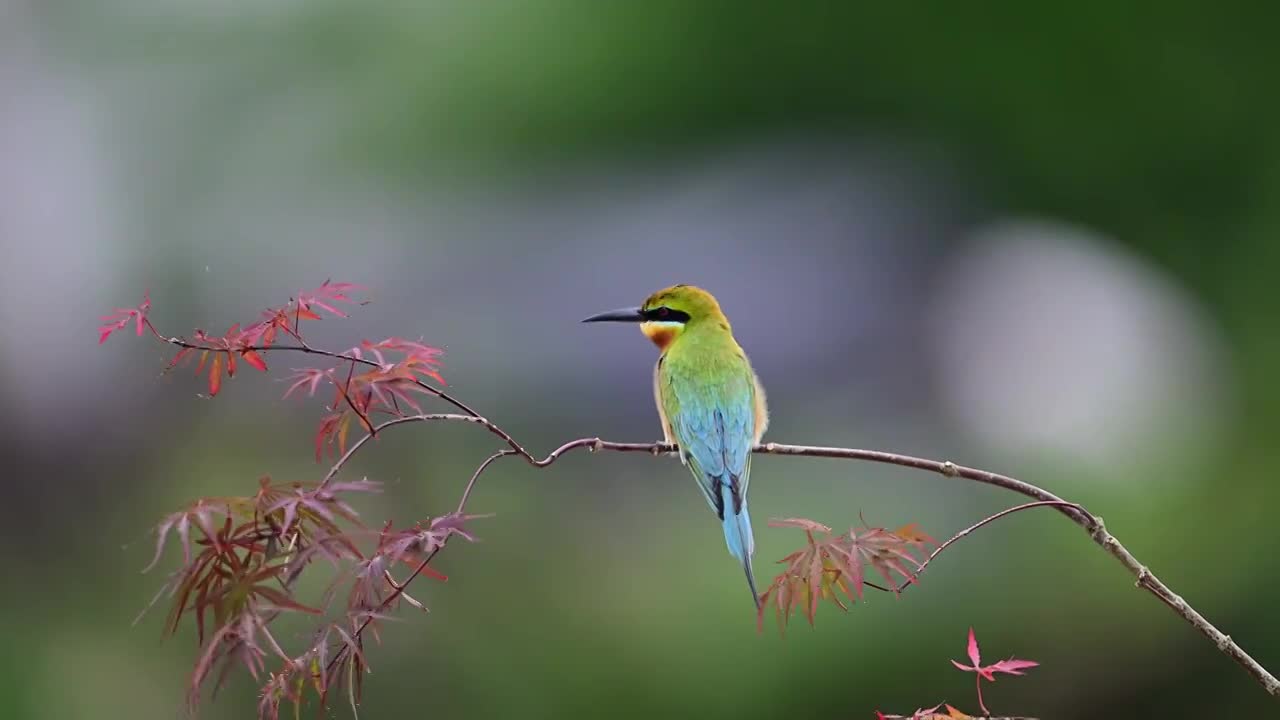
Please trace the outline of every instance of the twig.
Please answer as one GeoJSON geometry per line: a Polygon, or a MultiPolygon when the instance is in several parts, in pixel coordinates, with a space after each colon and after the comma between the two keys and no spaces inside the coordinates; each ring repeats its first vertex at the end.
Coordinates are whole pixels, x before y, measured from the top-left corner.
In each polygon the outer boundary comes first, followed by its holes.
{"type": "Polygon", "coordinates": [[[366,413],[361,410],[351,398],[349,392],[351,382],[355,366],[355,362],[348,365],[348,372],[347,377],[344,383],[340,384],[335,381],[333,383],[346,403],[359,419],[363,428],[371,435],[376,435],[377,429],[374,427],[366,413]]]}
{"type": "MultiPolygon", "coordinates": [[[[322,356],[378,368],[382,367],[379,363],[350,354],[330,351],[312,347],[304,343],[299,345],[250,345],[235,348],[235,352],[248,352],[289,351],[322,356]]],[[[418,380],[417,385],[431,394],[452,405],[465,414],[479,418],[479,413],[445,391],[418,380]]],[[[146,324],[157,338],[176,347],[198,350],[225,351],[227,349],[191,342],[177,336],[165,336],[157,331],[147,319],[146,324]]],[[[301,339],[294,334],[301,344],[301,339]]]]}
{"type": "Polygon", "coordinates": [[[322,490],[333,480],[342,468],[366,442],[372,439],[384,429],[400,424],[412,422],[437,421],[451,421],[480,423],[484,419],[475,416],[455,414],[423,414],[395,418],[386,421],[374,427],[372,432],[367,433],[349,447],[346,451],[333,465],[318,486],[317,491],[322,490]]]}
{"type": "Polygon", "coordinates": [[[484,462],[479,465],[472,475],[465,487],[456,510],[456,514],[462,514],[472,491],[479,477],[491,463],[503,457],[514,454],[514,450],[501,450],[488,457],[484,462]]]}
{"type": "Polygon", "coordinates": [[[1038,501],[1012,507],[991,515],[976,523],[958,532],[934,549],[917,569],[917,573],[921,572],[943,551],[956,542],[978,529],[1005,516],[1024,510],[1040,507],[1071,507],[1083,513],[1087,513],[1084,508],[1076,504],[1063,501],[1038,501]]]}

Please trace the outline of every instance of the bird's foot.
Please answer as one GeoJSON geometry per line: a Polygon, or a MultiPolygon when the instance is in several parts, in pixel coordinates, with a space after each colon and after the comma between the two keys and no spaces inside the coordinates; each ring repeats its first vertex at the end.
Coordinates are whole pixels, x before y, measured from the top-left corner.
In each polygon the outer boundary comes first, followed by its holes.
{"type": "Polygon", "coordinates": [[[666,450],[661,448],[670,445],[670,441],[664,439],[654,442],[654,447],[652,452],[654,456],[671,457],[680,456],[683,462],[683,458],[678,449],[674,450],[666,450]]]}

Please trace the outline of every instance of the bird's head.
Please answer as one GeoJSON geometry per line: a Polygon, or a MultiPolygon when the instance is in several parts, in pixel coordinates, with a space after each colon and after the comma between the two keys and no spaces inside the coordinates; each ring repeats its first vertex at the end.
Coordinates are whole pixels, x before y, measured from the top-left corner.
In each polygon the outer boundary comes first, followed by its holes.
{"type": "Polygon", "coordinates": [[[706,327],[730,333],[730,326],[714,296],[703,289],[688,285],[675,285],[653,293],[639,307],[616,310],[602,313],[586,318],[581,322],[632,322],[640,324],[642,332],[663,351],[691,328],[706,327]]]}

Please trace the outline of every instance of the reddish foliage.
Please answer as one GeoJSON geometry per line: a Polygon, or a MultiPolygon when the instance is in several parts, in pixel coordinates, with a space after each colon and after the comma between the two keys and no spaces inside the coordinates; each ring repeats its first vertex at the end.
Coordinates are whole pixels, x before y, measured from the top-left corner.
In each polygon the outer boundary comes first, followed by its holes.
{"type": "MultiPolygon", "coordinates": [[[[400,600],[424,610],[422,603],[405,593],[406,584],[419,575],[448,579],[427,564],[454,534],[473,540],[465,525],[474,515],[449,514],[399,530],[387,525],[379,533],[366,528],[344,498],[350,493],[379,491],[379,485],[367,481],[275,484],[263,477],[254,495],[204,498],[164,518],[156,527],[157,545],[147,571],[158,565],[170,537],[181,547],[182,562],[148,607],[166,596],[171,604],[162,630],[165,636],[175,634],[185,618],[193,618],[201,651],[192,673],[188,697],[193,711],[205,686],[211,684],[215,694],[230,669],[241,664],[259,678],[271,654],[282,660],[281,668],[266,679],[258,706],[261,717],[277,718],[282,703],[300,707],[306,687],[314,689],[323,708],[335,683],[344,683],[354,707],[365,670],[362,633],[387,617],[400,600]],[[337,597],[345,597],[338,619],[321,624],[308,648],[299,656],[287,655],[270,631],[271,624],[284,610],[324,615],[337,597]],[[316,604],[303,603],[295,594],[295,580],[316,559],[326,560],[337,572],[316,604]],[[398,568],[409,568],[401,583],[393,576],[398,568]]],[[[318,449],[327,441],[344,449],[352,416],[372,434],[371,414],[406,415],[406,407],[421,412],[417,396],[437,393],[426,381],[444,384],[439,372],[441,351],[421,342],[395,338],[367,341],[339,355],[310,349],[301,335],[302,320],[320,320],[323,313],[346,318],[339,305],[350,302],[354,284],[326,282],[316,289],[299,293],[286,305],[264,311],[260,320],[246,327],[234,324],[219,336],[196,330],[191,341],[162,337],[148,320],[149,296],[137,308],[122,308],[103,318],[99,342],[133,323],[139,335],[147,328],[160,340],[181,346],[166,368],[171,371],[199,355],[195,374],[206,376],[209,396],[217,396],[225,378],[234,378],[240,360],[262,373],[268,370],[266,356],[282,334],[297,341],[293,349],[340,357],[336,368],[299,370],[285,395],[304,388],[313,395],[323,381],[335,386],[335,401],[322,419],[318,449]]]]}
{"type": "Polygon", "coordinates": [[[271,649],[281,658],[288,658],[267,628],[267,621],[259,614],[246,610],[227,620],[214,634],[204,648],[194,668],[188,690],[188,707],[193,715],[199,703],[200,691],[215,669],[219,669],[211,692],[215,696],[231,670],[238,665],[244,665],[256,680],[265,668],[266,653],[260,643],[265,640],[271,649]]]}
{"type": "MultiPolygon", "coordinates": [[[[183,365],[198,351],[201,355],[195,374],[206,373],[209,396],[216,396],[221,388],[224,375],[228,378],[235,377],[238,359],[265,373],[268,369],[264,355],[275,343],[279,334],[287,334],[302,343],[301,320],[321,320],[317,308],[339,317],[348,317],[335,306],[339,303],[353,303],[349,293],[360,288],[352,283],[335,283],[327,281],[319,288],[301,293],[284,306],[263,310],[261,320],[242,328],[237,322],[221,335],[212,335],[200,329],[194,330],[192,347],[182,347],[171,360],[168,370],[183,365]]],[[[112,325],[102,326],[102,341],[111,332],[129,321],[135,315],[127,315],[112,325]]],[[[140,335],[145,319],[145,313],[149,306],[148,302],[137,310],[119,310],[118,313],[141,313],[137,318],[140,335]]]]}
{"type": "Polygon", "coordinates": [[[982,666],[979,648],[974,631],[970,628],[968,637],[967,652],[971,664],[966,666],[951,659],[952,664],[959,669],[968,672],[973,672],[978,675],[975,679],[979,704],[984,714],[989,714],[982,697],[981,684],[983,679],[995,683],[995,673],[1002,673],[1016,675],[1025,675],[1022,671],[1040,665],[1036,661],[1016,659],[1012,657],[986,666],[982,666]]]}
{"type": "Polygon", "coordinates": [[[378,534],[367,530],[342,496],[348,492],[377,492],[379,485],[367,481],[320,484],[274,484],[262,477],[255,495],[202,499],[162,520],[157,527],[156,555],[148,569],[158,563],[168,537],[177,536],[184,564],[170,577],[152,604],[167,594],[172,603],[163,628],[166,635],[174,634],[188,614],[194,617],[202,653],[193,671],[189,693],[193,709],[203,686],[211,680],[215,694],[231,666],[244,665],[255,678],[263,671],[268,649],[285,662],[282,671],[270,675],[263,690],[261,710],[266,717],[275,717],[281,702],[298,702],[305,687],[314,687],[323,698],[334,681],[345,681],[356,698],[365,668],[360,633],[385,614],[399,597],[423,610],[423,604],[405,594],[390,572],[397,565],[412,566],[413,572],[445,581],[445,576],[422,564],[455,534],[473,540],[464,523],[477,516],[445,515],[400,531],[387,526],[378,534]],[[324,624],[310,648],[301,657],[288,657],[268,628],[280,611],[299,611],[318,615],[324,613],[339,588],[349,585],[341,622],[324,624]],[[340,568],[318,608],[303,603],[294,596],[293,586],[298,574],[318,556],[340,568]],[[360,538],[377,539],[368,555],[359,549],[360,538]],[[339,660],[328,667],[328,657],[339,660]]]}
{"type": "Polygon", "coordinates": [[[302,368],[295,371],[284,397],[304,388],[313,396],[322,383],[333,385],[335,395],[320,423],[315,438],[315,450],[317,461],[323,458],[326,445],[333,448],[337,454],[345,453],[349,431],[354,418],[368,434],[374,432],[373,418],[378,415],[404,417],[412,412],[422,414],[418,396],[435,394],[435,389],[426,380],[446,384],[439,372],[441,350],[421,343],[393,337],[375,343],[367,340],[343,353],[348,358],[332,369],[302,368]],[[368,369],[357,373],[357,366],[368,369]]]}
{"type": "Polygon", "coordinates": [[[285,658],[278,672],[269,673],[267,682],[260,689],[258,712],[261,720],[279,720],[282,707],[286,704],[294,705],[294,717],[298,718],[308,689],[312,690],[321,701],[321,710],[326,706],[329,693],[335,685],[346,685],[353,708],[359,700],[363,673],[369,669],[357,636],[353,636],[336,623],[329,623],[318,629],[310,646],[297,657],[285,658]]]}
{"type": "Polygon", "coordinates": [[[320,308],[338,317],[348,317],[345,313],[335,307],[336,303],[354,303],[348,293],[364,289],[360,286],[352,283],[340,282],[334,283],[327,279],[320,287],[309,291],[299,292],[294,302],[295,316],[307,319],[318,320],[321,316],[316,313],[313,308],[320,308]]]}
{"type": "MultiPolygon", "coordinates": [[[[983,715],[991,715],[983,700],[981,685],[983,679],[994,682],[996,673],[1004,673],[1014,675],[1023,675],[1023,670],[1038,666],[1039,662],[1011,658],[986,666],[982,666],[979,648],[974,631],[970,627],[968,638],[967,651],[971,664],[966,666],[951,659],[953,666],[963,671],[976,673],[977,699],[983,715]]],[[[940,704],[928,709],[918,710],[910,716],[876,713],[877,720],[961,720],[972,717],[949,705],[945,705],[948,714],[937,712],[940,704]]]]}
{"type": "Polygon", "coordinates": [[[872,527],[852,528],[847,532],[834,535],[828,526],[801,517],[770,521],[769,526],[799,528],[805,532],[807,545],[779,561],[787,566],[762,593],[757,620],[758,629],[763,630],[764,610],[772,602],[780,630],[784,630],[795,610],[799,607],[812,626],[820,600],[828,600],[842,610],[848,610],[839,593],[852,602],[862,598],[867,566],[874,569],[894,593],[919,579],[917,574],[926,556],[925,546],[937,543],[913,524],[894,531],[872,527]]]}
{"type": "MultiPolygon", "coordinates": [[[[201,651],[190,678],[189,701],[193,711],[207,683],[215,694],[230,670],[242,665],[257,679],[264,673],[270,654],[281,660],[280,670],[268,673],[260,692],[259,717],[278,720],[282,705],[293,704],[296,717],[310,687],[323,711],[334,688],[343,684],[354,712],[365,672],[364,630],[374,631],[402,601],[423,611],[427,608],[404,590],[419,575],[448,580],[428,564],[455,534],[473,541],[465,523],[477,517],[456,512],[396,530],[389,522],[376,532],[365,527],[344,497],[347,493],[379,491],[376,482],[331,482],[341,462],[321,483],[272,484],[265,476],[252,496],[203,498],[158,523],[155,555],[146,570],[157,565],[172,535],[182,550],[182,565],[171,575],[150,605],[167,595],[171,602],[162,634],[176,634],[184,617],[193,618],[201,651]],[[271,624],[284,611],[324,615],[343,597],[335,618],[321,623],[302,654],[288,655],[271,632],[271,624]],[[303,603],[295,594],[296,579],[319,558],[338,570],[316,604],[303,603]],[[403,581],[394,575],[406,569],[403,581]]],[[[443,394],[430,383],[446,384],[440,373],[441,349],[397,337],[363,342],[341,354],[313,349],[303,340],[300,321],[347,315],[338,305],[351,302],[355,284],[326,282],[316,289],[300,293],[287,304],[264,311],[260,320],[242,329],[238,323],[216,337],[197,329],[192,341],[162,336],[149,321],[150,299],[103,317],[99,342],[132,324],[139,336],[148,328],[158,340],[180,346],[167,369],[179,368],[199,353],[196,375],[206,375],[209,396],[217,396],[225,378],[234,378],[240,360],[261,372],[268,371],[266,356],[283,333],[297,341],[290,349],[338,359],[335,367],[296,369],[284,396],[303,390],[313,397],[322,384],[334,386],[334,398],[321,419],[315,442],[318,459],[327,445],[345,454],[352,418],[372,437],[378,414],[401,419],[422,411],[420,397],[443,394]]],[[[852,603],[863,597],[869,567],[896,593],[918,580],[928,544],[938,545],[914,523],[895,530],[863,526],[838,534],[818,522],[794,518],[771,522],[772,526],[802,529],[807,546],[779,561],[786,566],[762,594],[757,626],[762,631],[764,607],[773,602],[781,631],[799,607],[812,625],[821,598],[847,611],[841,593],[852,603]]],[[[969,652],[972,666],[954,665],[976,673],[980,706],[982,680],[994,681],[996,673],[1019,674],[1038,663],[1013,658],[983,667],[971,629],[969,652]]],[[[947,704],[944,716],[938,706],[912,714],[914,720],[969,717],[947,704]]],[[[470,414],[466,406],[443,397],[470,414]]],[[[881,720],[902,716],[877,714],[881,720]]]]}
{"type": "MultiPolygon", "coordinates": [[[[290,564],[321,550],[332,558],[360,556],[344,529],[333,521],[339,517],[359,527],[353,511],[329,489],[319,492],[299,484],[273,485],[264,477],[254,496],[200,499],[185,510],[167,516],[157,527],[157,548],[149,570],[159,561],[171,530],[176,534],[183,550],[183,567],[171,576],[165,587],[173,601],[165,626],[167,635],[176,632],[185,613],[193,612],[201,642],[210,614],[218,627],[244,612],[256,612],[269,608],[320,612],[292,600],[286,581],[300,570],[290,564]],[[295,503],[279,498],[287,496],[299,498],[295,503]],[[191,538],[193,527],[200,533],[198,539],[191,538]]],[[[358,489],[352,483],[343,490],[358,489]]]]}
{"type": "Polygon", "coordinates": [[[149,292],[145,292],[143,303],[134,308],[118,308],[110,315],[101,316],[101,320],[106,323],[99,328],[99,344],[103,343],[113,333],[124,328],[132,322],[136,325],[136,335],[141,336],[148,325],[147,315],[151,305],[149,292]]]}

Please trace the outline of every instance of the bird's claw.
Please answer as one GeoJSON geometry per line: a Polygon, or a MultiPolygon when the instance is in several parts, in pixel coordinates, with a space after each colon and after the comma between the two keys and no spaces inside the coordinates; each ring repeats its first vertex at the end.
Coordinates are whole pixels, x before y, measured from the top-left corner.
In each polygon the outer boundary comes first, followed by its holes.
{"type": "Polygon", "coordinates": [[[680,455],[679,450],[674,450],[664,449],[664,446],[669,446],[671,442],[665,439],[662,439],[654,442],[652,452],[653,456],[671,457],[680,455]]]}

